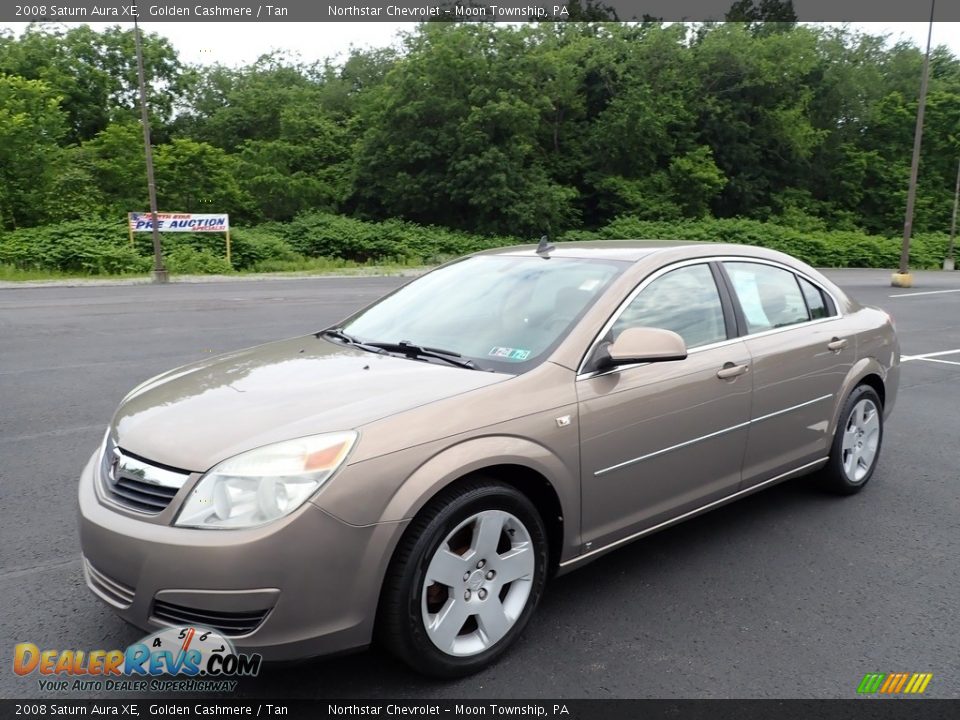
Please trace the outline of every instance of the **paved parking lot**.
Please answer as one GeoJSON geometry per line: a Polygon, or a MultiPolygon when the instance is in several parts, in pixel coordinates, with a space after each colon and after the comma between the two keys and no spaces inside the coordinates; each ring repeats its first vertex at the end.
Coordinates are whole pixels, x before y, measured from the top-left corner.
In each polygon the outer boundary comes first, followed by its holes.
{"type": "MultiPolygon", "coordinates": [[[[891,290],[887,271],[849,270],[828,273],[859,300],[886,308],[895,316],[906,360],[898,405],[888,428],[881,463],[867,491],[847,500],[824,496],[801,480],[787,483],[636,543],[555,582],[518,646],[500,664],[474,677],[448,683],[427,682],[376,650],[332,660],[268,667],[259,678],[240,682],[239,695],[376,698],[851,697],[864,672],[923,671],[935,673],[926,695],[960,698],[957,641],[960,625],[960,273],[918,273],[914,290],[891,290]]],[[[163,370],[207,355],[316,330],[403,282],[397,278],[341,278],[140,286],[0,288],[0,697],[37,697],[36,678],[19,678],[10,671],[13,643],[31,641],[45,648],[121,648],[143,636],[104,609],[85,589],[81,577],[75,517],[77,477],[119,400],[133,385],[163,370]]]]}

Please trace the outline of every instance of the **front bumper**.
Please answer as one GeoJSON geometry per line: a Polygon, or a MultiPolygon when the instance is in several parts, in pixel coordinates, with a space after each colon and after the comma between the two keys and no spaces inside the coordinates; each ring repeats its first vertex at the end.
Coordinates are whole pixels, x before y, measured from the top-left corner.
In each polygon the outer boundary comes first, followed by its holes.
{"type": "Polygon", "coordinates": [[[392,549],[406,522],[356,526],[346,524],[308,502],[289,516],[263,527],[241,530],[207,530],[180,528],[142,521],[103,506],[93,488],[98,467],[97,452],[82,472],[79,491],[81,548],[84,556],[84,573],[89,588],[125,620],[147,631],[179,624],[204,624],[172,621],[169,608],[188,609],[188,617],[217,619],[228,618],[235,629],[229,636],[240,650],[260,653],[267,660],[289,660],[339,652],[364,646],[370,643],[381,583],[392,549]]]}

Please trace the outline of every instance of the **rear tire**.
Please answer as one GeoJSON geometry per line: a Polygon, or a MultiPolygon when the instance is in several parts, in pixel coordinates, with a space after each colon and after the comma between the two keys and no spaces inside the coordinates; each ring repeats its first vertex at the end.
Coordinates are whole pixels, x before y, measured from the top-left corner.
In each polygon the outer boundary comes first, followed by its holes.
{"type": "Polygon", "coordinates": [[[851,392],[840,413],[828,463],[819,474],[820,484],[827,490],[836,494],[849,495],[860,492],[872,476],[879,459],[883,436],[883,412],[881,400],[874,389],[867,385],[859,385],[851,392]]]}
{"type": "Polygon", "coordinates": [[[477,478],[444,491],[420,512],[402,537],[388,570],[381,596],[377,625],[377,638],[390,652],[416,670],[432,676],[452,678],[472,674],[493,663],[519,637],[538,604],[546,582],[548,559],[547,534],[541,517],[529,499],[513,487],[493,480],[477,478]]]}

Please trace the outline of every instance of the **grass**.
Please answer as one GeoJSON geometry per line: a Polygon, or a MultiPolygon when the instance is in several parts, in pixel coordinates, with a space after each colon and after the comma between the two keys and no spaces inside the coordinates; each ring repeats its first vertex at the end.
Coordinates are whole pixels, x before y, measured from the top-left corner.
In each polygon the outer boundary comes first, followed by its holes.
{"type": "Polygon", "coordinates": [[[83,279],[109,278],[118,279],[127,279],[139,276],[130,274],[116,275],[97,275],[75,272],[64,272],[51,270],[23,269],[7,264],[0,264],[0,281],[37,281],[83,279]]]}
{"type": "MultiPolygon", "coordinates": [[[[224,275],[238,278],[255,275],[287,275],[300,276],[323,275],[365,275],[396,274],[408,271],[416,271],[424,268],[424,264],[409,264],[396,262],[360,263],[332,258],[306,258],[298,261],[269,260],[263,261],[246,270],[230,272],[224,275]]],[[[0,263],[0,282],[33,282],[71,280],[117,280],[145,279],[150,276],[146,274],[95,274],[49,270],[23,269],[7,264],[0,263]]],[[[171,277],[200,277],[201,273],[170,273],[171,277]]]]}

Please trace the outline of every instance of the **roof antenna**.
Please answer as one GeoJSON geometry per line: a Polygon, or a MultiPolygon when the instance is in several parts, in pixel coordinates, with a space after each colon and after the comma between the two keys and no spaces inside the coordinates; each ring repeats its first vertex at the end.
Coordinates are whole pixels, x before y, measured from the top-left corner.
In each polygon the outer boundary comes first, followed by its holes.
{"type": "Polygon", "coordinates": [[[545,259],[549,259],[549,253],[555,250],[555,245],[548,243],[548,236],[545,234],[540,238],[539,243],[536,249],[535,253],[545,259]]]}

